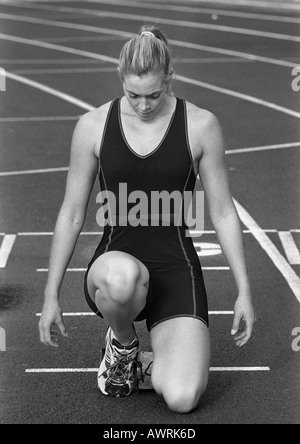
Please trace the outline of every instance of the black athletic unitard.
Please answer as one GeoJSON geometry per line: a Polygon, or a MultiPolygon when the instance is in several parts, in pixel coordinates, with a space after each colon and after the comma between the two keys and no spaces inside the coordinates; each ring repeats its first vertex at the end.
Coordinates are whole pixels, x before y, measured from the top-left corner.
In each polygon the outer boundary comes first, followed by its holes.
{"type": "Polygon", "coordinates": [[[111,191],[116,198],[116,206],[109,205],[111,220],[104,227],[104,233],[86,272],[84,282],[85,295],[90,308],[98,315],[102,317],[88,292],[87,277],[91,265],[103,254],[110,251],[126,252],[141,261],[148,269],[150,276],[150,283],[146,306],[136,321],[146,320],[149,331],[159,323],[177,317],[191,317],[202,320],[208,327],[208,314],[207,297],[200,262],[191,237],[186,235],[188,228],[181,213],[181,224],[174,207],[169,206],[169,211],[161,210],[157,212],[151,207],[152,192],[180,192],[183,197],[184,191],[194,192],[196,177],[194,172],[192,155],[188,139],[186,103],[181,99],[177,99],[177,106],[164,138],[157,148],[148,155],[142,156],[133,151],[129,145],[124,134],[121,117],[121,99],[116,99],[111,105],[107,119],[99,155],[99,178],[101,191],[111,191]],[[138,199],[124,205],[124,201],[119,206],[120,184],[126,184],[128,196],[135,191],[143,192],[148,198],[148,215],[137,214],[136,218],[130,219],[130,210],[138,204],[138,199]],[[143,219],[143,224],[137,225],[131,221],[138,218],[143,219]],[[169,224],[163,222],[169,212],[169,224]],[[127,207],[127,213],[121,213],[127,207]],[[127,224],[123,221],[128,217],[127,224]]]}

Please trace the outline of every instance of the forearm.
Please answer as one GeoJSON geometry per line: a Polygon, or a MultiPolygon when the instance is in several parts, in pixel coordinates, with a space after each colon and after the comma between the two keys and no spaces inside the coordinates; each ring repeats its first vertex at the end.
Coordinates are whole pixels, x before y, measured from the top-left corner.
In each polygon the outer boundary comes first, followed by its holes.
{"type": "Polygon", "coordinates": [[[53,238],[50,255],[48,279],[45,290],[45,300],[58,299],[60,290],[66,270],[71,260],[77,241],[79,235],[82,229],[83,223],[75,220],[67,213],[61,211],[58,217],[53,238]]]}
{"type": "Polygon", "coordinates": [[[240,221],[235,208],[229,213],[225,217],[211,218],[224,254],[230,266],[232,272],[234,276],[239,293],[243,293],[251,295],[249,278],[247,268],[243,234],[240,221]]]}

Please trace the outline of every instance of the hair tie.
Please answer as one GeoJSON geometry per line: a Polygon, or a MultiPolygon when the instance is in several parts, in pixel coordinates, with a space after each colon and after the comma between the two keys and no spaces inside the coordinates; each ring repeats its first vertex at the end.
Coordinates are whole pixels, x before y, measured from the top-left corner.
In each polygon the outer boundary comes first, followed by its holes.
{"type": "Polygon", "coordinates": [[[141,33],[141,36],[151,36],[155,38],[156,38],[155,34],[153,32],[147,31],[145,31],[141,33]]]}

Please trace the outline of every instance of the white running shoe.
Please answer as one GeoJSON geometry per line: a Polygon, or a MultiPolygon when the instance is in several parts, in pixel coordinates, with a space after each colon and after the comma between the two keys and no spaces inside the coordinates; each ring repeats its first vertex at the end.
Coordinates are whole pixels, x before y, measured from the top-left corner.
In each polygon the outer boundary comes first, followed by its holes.
{"type": "Polygon", "coordinates": [[[138,387],[138,368],[142,367],[138,360],[139,342],[137,336],[130,346],[123,346],[114,338],[112,329],[110,327],[107,332],[106,341],[106,349],[105,354],[102,360],[98,374],[98,386],[100,390],[105,396],[114,397],[126,397],[137,391],[138,387]]]}

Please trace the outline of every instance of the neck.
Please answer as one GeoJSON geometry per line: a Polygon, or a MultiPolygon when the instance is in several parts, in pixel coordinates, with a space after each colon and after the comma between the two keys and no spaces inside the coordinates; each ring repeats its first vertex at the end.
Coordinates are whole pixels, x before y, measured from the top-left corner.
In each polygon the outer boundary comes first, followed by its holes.
{"type": "Polygon", "coordinates": [[[152,118],[146,121],[142,120],[132,107],[126,96],[124,96],[121,100],[121,112],[126,115],[137,119],[139,122],[144,123],[152,123],[158,119],[168,116],[174,112],[174,107],[176,107],[176,103],[177,99],[173,96],[170,96],[166,95],[165,99],[162,104],[158,111],[154,114],[152,118]]]}

